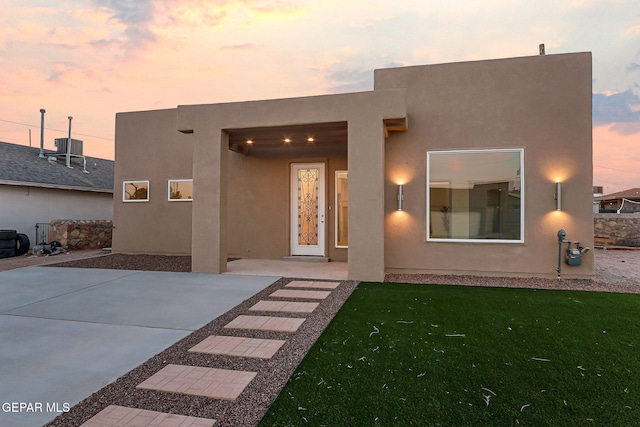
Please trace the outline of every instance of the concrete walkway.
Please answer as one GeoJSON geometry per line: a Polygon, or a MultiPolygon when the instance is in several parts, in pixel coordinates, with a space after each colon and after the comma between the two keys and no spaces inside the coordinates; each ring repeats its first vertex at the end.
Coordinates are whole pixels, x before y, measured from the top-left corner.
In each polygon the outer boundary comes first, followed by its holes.
{"type": "Polygon", "coordinates": [[[169,273],[117,270],[28,267],[0,272],[0,409],[0,427],[17,427],[42,425],[109,383],[276,281],[278,276],[214,275],[191,273],[169,273]]]}
{"type": "MultiPolygon", "coordinates": [[[[295,334],[311,314],[331,293],[341,286],[341,282],[291,280],[285,285],[285,289],[279,289],[261,297],[259,301],[225,325],[221,335],[209,335],[190,348],[187,352],[243,358],[271,359],[284,346],[291,345],[290,340],[295,340],[295,334]],[[260,331],[280,333],[284,339],[264,339],[229,335],[234,329],[246,331],[250,334],[260,331]],[[299,299],[316,300],[321,302],[300,302],[299,299]],[[292,313],[301,314],[303,317],[289,317],[292,313]],[[262,312],[267,315],[255,315],[252,311],[262,312]]],[[[219,362],[207,367],[189,361],[178,364],[169,363],[136,385],[136,389],[193,396],[225,401],[236,401],[258,375],[268,376],[274,367],[260,369],[255,366],[249,371],[242,369],[227,369],[219,362]]],[[[242,426],[236,418],[228,418],[233,411],[223,411],[221,419],[195,417],[138,409],[135,405],[125,406],[111,404],[81,425],[81,427],[151,427],[170,426],[211,427],[221,422],[225,425],[235,422],[242,426]]]]}
{"type": "Polygon", "coordinates": [[[264,275],[278,276],[294,278],[320,279],[323,280],[347,280],[348,276],[348,264],[345,262],[330,262],[324,263],[293,261],[254,259],[239,259],[227,263],[227,274],[264,275]]]}

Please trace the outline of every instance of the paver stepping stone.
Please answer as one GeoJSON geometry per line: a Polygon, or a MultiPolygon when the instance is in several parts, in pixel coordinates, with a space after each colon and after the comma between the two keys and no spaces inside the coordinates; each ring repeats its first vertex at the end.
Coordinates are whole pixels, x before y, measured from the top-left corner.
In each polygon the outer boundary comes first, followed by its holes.
{"type": "Polygon", "coordinates": [[[280,289],[269,295],[272,297],[291,298],[314,299],[325,299],[330,295],[330,291],[320,291],[302,290],[284,289],[280,289]]]}
{"type": "Polygon", "coordinates": [[[114,405],[110,405],[80,426],[83,427],[182,427],[211,427],[215,424],[215,420],[209,419],[172,414],[126,407],[114,405]]]}
{"type": "Polygon", "coordinates": [[[303,313],[312,313],[319,304],[319,303],[300,302],[288,301],[260,301],[248,309],[251,311],[269,311],[280,312],[303,313]]]}
{"type": "Polygon", "coordinates": [[[327,289],[335,289],[341,284],[338,282],[314,281],[305,281],[295,280],[288,283],[285,287],[290,288],[306,288],[327,289]]]}
{"type": "Polygon", "coordinates": [[[208,337],[204,340],[190,349],[189,352],[195,352],[233,356],[258,358],[269,359],[285,344],[285,340],[274,340],[227,336],[214,336],[208,337]]]}
{"type": "Polygon", "coordinates": [[[258,373],[253,372],[222,369],[169,364],[152,376],[137,386],[137,388],[155,390],[207,397],[224,400],[235,400],[258,373]]]}
{"type": "Polygon", "coordinates": [[[267,316],[258,316],[240,315],[223,328],[246,329],[251,329],[284,332],[295,332],[305,320],[304,318],[273,317],[267,316]]]}

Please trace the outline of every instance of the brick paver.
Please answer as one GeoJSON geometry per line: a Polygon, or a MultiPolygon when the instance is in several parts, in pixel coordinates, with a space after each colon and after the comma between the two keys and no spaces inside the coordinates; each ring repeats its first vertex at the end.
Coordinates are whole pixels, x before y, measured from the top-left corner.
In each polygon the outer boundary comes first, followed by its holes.
{"type": "Polygon", "coordinates": [[[279,289],[270,295],[270,297],[290,298],[313,299],[325,299],[330,295],[330,291],[319,291],[305,290],[283,289],[279,289]]]}
{"type": "Polygon", "coordinates": [[[312,313],[319,304],[319,303],[300,302],[288,301],[260,301],[249,309],[251,311],[268,311],[279,312],[302,313],[312,313]]]}
{"type": "Polygon", "coordinates": [[[223,328],[246,329],[251,329],[284,332],[295,332],[305,320],[304,318],[273,317],[267,316],[258,316],[240,315],[223,328]]]}
{"type": "Polygon", "coordinates": [[[255,376],[256,372],[241,371],[170,364],[137,386],[137,388],[163,391],[194,395],[224,400],[235,400],[255,376]]]}
{"type": "Polygon", "coordinates": [[[294,280],[290,282],[284,287],[291,288],[306,288],[327,289],[335,289],[341,284],[338,282],[314,281],[306,281],[294,280]]]}
{"type": "Polygon", "coordinates": [[[114,405],[110,405],[80,426],[83,427],[212,427],[216,420],[179,415],[119,406],[114,405]]]}
{"type": "Polygon", "coordinates": [[[241,337],[225,336],[210,336],[190,349],[189,352],[194,352],[232,356],[247,357],[269,359],[285,344],[285,340],[272,340],[241,337]]]}

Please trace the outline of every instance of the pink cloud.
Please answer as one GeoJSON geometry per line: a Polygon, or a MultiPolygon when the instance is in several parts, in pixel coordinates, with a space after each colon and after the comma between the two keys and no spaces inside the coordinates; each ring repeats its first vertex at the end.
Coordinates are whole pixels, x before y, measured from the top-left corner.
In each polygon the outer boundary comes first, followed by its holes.
{"type": "Polygon", "coordinates": [[[593,147],[594,185],[603,186],[606,194],[611,193],[634,187],[640,186],[640,152],[637,147],[640,140],[640,132],[626,134],[622,134],[615,130],[615,125],[597,126],[593,128],[593,147]]]}

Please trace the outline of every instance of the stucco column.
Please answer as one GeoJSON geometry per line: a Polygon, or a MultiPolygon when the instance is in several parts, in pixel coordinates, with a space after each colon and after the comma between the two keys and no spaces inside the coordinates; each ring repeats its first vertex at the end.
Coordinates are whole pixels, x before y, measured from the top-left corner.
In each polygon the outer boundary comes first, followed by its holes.
{"type": "Polygon", "coordinates": [[[369,114],[348,121],[348,159],[349,181],[349,246],[348,277],[353,280],[374,281],[384,281],[384,168],[385,138],[382,117],[374,114],[369,114]]]}
{"type": "Polygon", "coordinates": [[[204,128],[194,128],[193,133],[195,138],[193,163],[194,197],[192,211],[192,272],[221,273],[226,271],[227,247],[227,193],[228,135],[217,128],[210,129],[204,128]]]}

